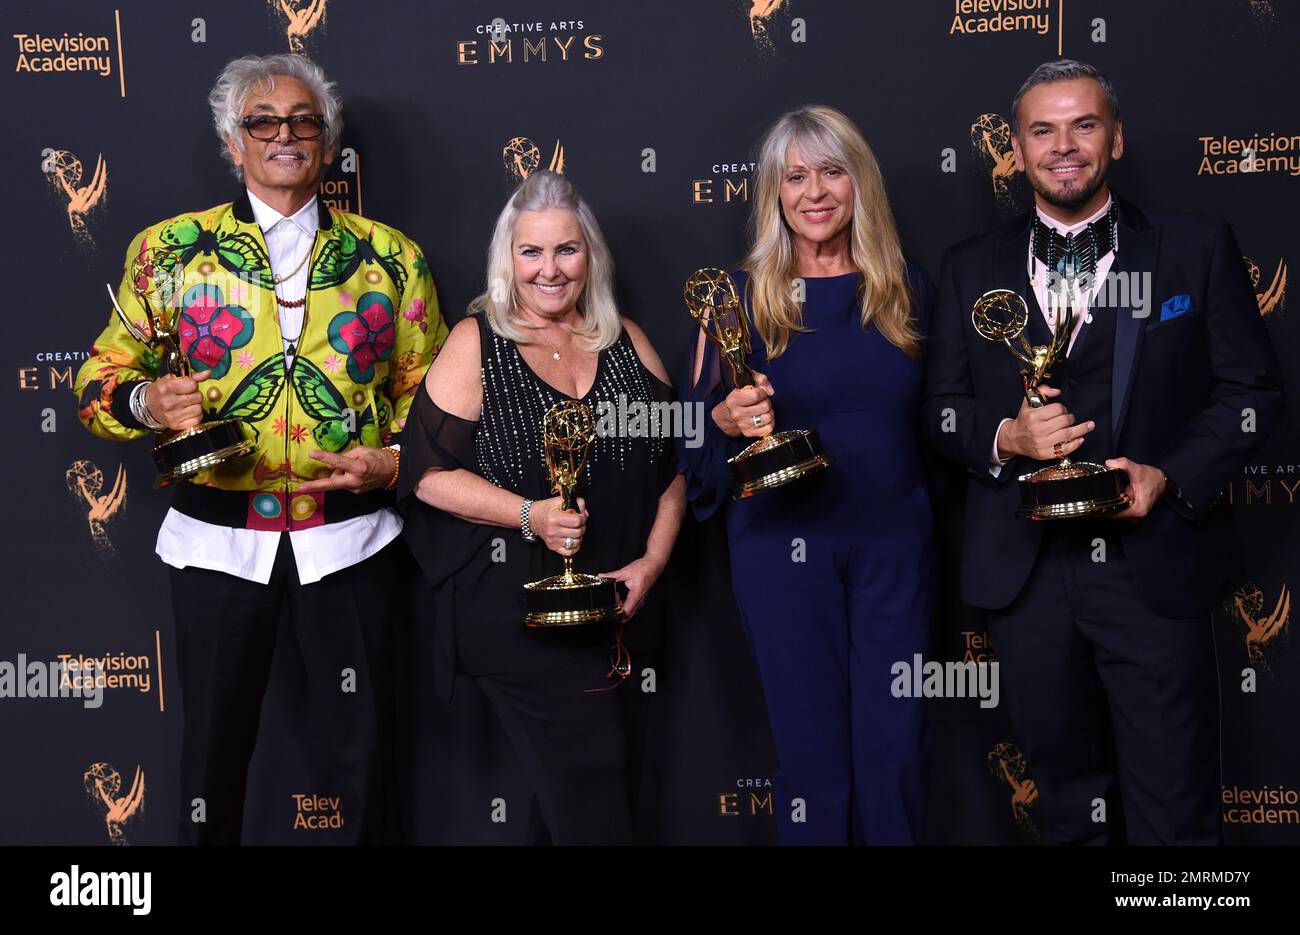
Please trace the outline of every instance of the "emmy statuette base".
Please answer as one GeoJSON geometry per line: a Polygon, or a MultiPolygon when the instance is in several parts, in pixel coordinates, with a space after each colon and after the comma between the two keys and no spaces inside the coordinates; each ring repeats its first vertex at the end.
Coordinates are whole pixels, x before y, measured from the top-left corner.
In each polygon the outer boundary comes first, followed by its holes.
{"type": "Polygon", "coordinates": [[[1129,506],[1130,502],[1124,491],[1128,483],[1127,472],[1087,462],[1071,462],[1067,458],[1060,463],[1018,477],[1021,503],[1016,516],[1037,521],[1055,519],[1098,517],[1120,512],[1129,506]]]}
{"type": "Polygon", "coordinates": [[[761,491],[774,489],[826,468],[831,464],[831,459],[825,453],[815,430],[789,430],[771,435],[758,440],[728,462],[731,466],[734,480],[733,499],[740,500],[761,491]]]}
{"type": "Polygon", "coordinates": [[[574,573],[560,575],[524,584],[525,625],[532,628],[564,627],[618,620],[622,613],[618,607],[614,579],[574,573]]]}
{"type": "Polygon", "coordinates": [[[255,447],[255,441],[247,435],[246,425],[242,420],[232,419],[205,423],[180,431],[160,442],[153,450],[154,461],[159,473],[154,486],[161,488],[189,478],[200,472],[251,453],[255,447]]]}

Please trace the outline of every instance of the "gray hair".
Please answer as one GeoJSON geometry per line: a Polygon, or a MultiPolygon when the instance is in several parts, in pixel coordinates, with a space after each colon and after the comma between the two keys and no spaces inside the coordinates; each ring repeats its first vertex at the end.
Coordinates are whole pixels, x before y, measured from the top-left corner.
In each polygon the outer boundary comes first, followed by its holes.
{"type": "Polygon", "coordinates": [[[521,212],[554,209],[570,210],[579,223],[586,245],[588,257],[587,281],[577,303],[577,310],[583,319],[582,325],[573,329],[573,333],[585,338],[592,351],[601,351],[613,345],[621,334],[622,324],[614,294],[614,263],[593,212],[566,177],[548,170],[532,172],[517,188],[497,219],[489,246],[486,291],[470,302],[469,313],[486,313],[488,325],[495,333],[516,343],[531,343],[530,326],[522,324],[519,298],[514,275],[513,246],[516,224],[521,212]]]}
{"type": "Polygon", "coordinates": [[[340,137],[342,126],[342,101],[334,84],[319,65],[302,55],[290,53],[281,53],[262,56],[247,56],[230,61],[222,71],[208,96],[214,127],[222,143],[221,151],[237,178],[243,179],[242,169],[236,166],[225,144],[227,135],[233,138],[240,149],[245,149],[240,124],[243,108],[252,93],[269,94],[274,88],[276,76],[296,78],[307,85],[326,120],[322,143],[327,151],[335,147],[340,137]]]}
{"type": "Polygon", "coordinates": [[[1017,133],[1019,128],[1018,109],[1025,94],[1033,88],[1041,84],[1088,78],[1097,81],[1101,87],[1110,107],[1113,119],[1119,122],[1121,115],[1117,93],[1113,84],[1107,77],[1091,65],[1071,59],[1063,58],[1039,64],[1021,86],[1013,99],[1010,114],[1010,126],[1013,133],[1017,133]]]}

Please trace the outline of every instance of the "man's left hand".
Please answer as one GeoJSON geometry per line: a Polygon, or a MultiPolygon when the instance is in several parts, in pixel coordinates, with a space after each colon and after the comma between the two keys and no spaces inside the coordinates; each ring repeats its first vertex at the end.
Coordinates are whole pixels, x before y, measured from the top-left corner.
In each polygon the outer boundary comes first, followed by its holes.
{"type": "Polygon", "coordinates": [[[330,476],[306,482],[297,487],[297,492],[312,493],[334,490],[349,490],[355,493],[361,493],[385,487],[391,481],[394,471],[394,458],[386,449],[366,447],[356,447],[342,454],[335,454],[319,451],[311,451],[308,455],[332,468],[330,476]]]}
{"type": "Polygon", "coordinates": [[[1107,468],[1124,470],[1128,473],[1129,483],[1124,492],[1131,504],[1125,510],[1109,515],[1111,519],[1138,520],[1143,518],[1148,514],[1165,491],[1167,481],[1163,472],[1158,468],[1137,463],[1123,457],[1106,460],[1105,464],[1107,468]]]}

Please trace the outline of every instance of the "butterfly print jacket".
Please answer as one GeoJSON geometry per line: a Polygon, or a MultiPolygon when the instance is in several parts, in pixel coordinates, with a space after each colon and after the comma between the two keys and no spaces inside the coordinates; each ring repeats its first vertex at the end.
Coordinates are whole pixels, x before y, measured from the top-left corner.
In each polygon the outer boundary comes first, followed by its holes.
{"type": "MultiPolygon", "coordinates": [[[[117,302],[148,333],[147,317],[128,279],[131,262],[146,249],[178,252],[185,272],[167,314],[175,318],[180,348],[196,371],[211,370],[211,378],[200,384],[205,420],[242,418],[256,434],[257,452],[195,475],[191,482],[211,488],[245,492],[267,491],[287,498],[299,483],[330,471],[307,454],[314,449],[338,453],[359,445],[376,446],[387,443],[403,426],[417,386],[447,334],[425,257],[415,243],[391,227],[319,204],[320,226],[311,249],[304,326],[291,372],[286,369],[269,254],[246,195],[241,200],[163,221],[136,235],[128,250],[117,302]]],[[[95,434],[111,440],[131,440],[150,433],[130,413],[129,396],[138,382],[157,378],[160,355],[134,338],[113,313],[76,376],[80,420],[95,434]]]]}

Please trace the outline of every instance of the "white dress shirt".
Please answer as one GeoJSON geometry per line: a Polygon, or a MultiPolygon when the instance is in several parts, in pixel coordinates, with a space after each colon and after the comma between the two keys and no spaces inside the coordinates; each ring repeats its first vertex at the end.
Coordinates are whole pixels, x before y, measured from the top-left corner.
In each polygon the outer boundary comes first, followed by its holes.
{"type": "MultiPolygon", "coordinates": [[[[1031,287],[1037,300],[1037,306],[1049,329],[1054,329],[1058,315],[1064,312],[1067,303],[1058,290],[1049,290],[1048,273],[1043,263],[1034,261],[1032,236],[1027,259],[1031,287]]],[[[1088,218],[1073,225],[1065,225],[1051,217],[1036,206],[1037,217],[1047,226],[1065,236],[1077,234],[1111,210],[1112,198],[1108,197],[1104,206],[1088,218]]],[[[1114,261],[1115,250],[1098,259],[1094,276],[1086,297],[1085,309],[1091,307],[1114,261]]],[[[1001,466],[1006,462],[999,457],[997,440],[1004,425],[1014,419],[1003,418],[995,432],[990,460],[990,473],[995,477],[999,476],[1001,466]]],[[[1076,307],[1077,315],[1066,352],[1068,356],[1085,322],[1091,320],[1091,312],[1080,314],[1076,307]]],[[[1113,243],[1118,250],[1118,229],[1115,229],[1113,243]]]]}
{"type": "MultiPolygon", "coordinates": [[[[166,563],[178,568],[197,567],[223,572],[263,584],[269,582],[281,536],[288,534],[300,582],[306,585],[366,559],[400,535],[403,523],[394,510],[385,508],[373,513],[339,522],[286,533],[238,528],[207,523],[170,508],[161,526],[155,552],[166,563]]],[[[263,232],[273,274],[291,271],[313,247],[319,226],[315,196],[291,217],[285,217],[249,191],[249,196],[256,222],[263,232]]],[[[279,324],[286,351],[286,366],[292,362],[287,349],[297,344],[303,325],[305,307],[285,308],[277,304],[279,324]]],[[[277,294],[288,302],[302,298],[306,293],[310,263],[304,262],[295,274],[277,287],[277,294]]]]}

